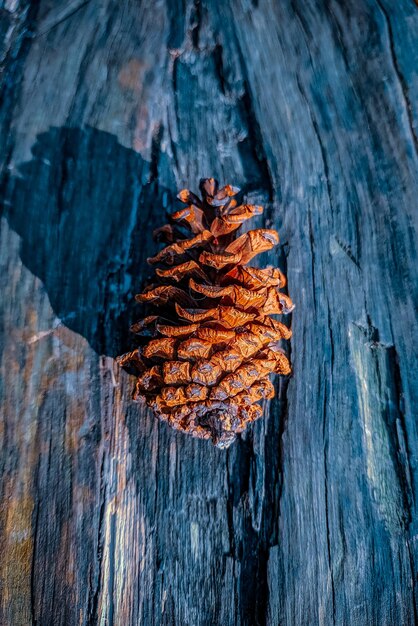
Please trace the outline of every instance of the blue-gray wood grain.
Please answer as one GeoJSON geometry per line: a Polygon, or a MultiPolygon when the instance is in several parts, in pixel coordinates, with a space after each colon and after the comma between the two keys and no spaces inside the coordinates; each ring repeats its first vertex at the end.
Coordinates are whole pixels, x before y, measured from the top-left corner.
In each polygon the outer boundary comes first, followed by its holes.
{"type": "Polygon", "coordinates": [[[0,625],[153,625],[410,626],[417,621],[418,371],[417,367],[418,9],[412,0],[318,0],[314,2],[262,0],[123,2],[5,0],[0,6],[0,177],[1,392],[0,625]],[[132,380],[115,366],[113,357],[129,346],[127,327],[136,318],[132,299],[149,273],[144,259],[155,249],[150,237],[181,186],[196,187],[200,176],[212,176],[241,186],[249,197],[266,208],[258,223],[279,229],[282,246],[261,261],[281,264],[288,276],[290,294],[296,303],[290,349],[294,373],[289,383],[276,381],[278,395],[265,409],[265,418],[226,453],[174,433],[131,402],[132,380]]]}

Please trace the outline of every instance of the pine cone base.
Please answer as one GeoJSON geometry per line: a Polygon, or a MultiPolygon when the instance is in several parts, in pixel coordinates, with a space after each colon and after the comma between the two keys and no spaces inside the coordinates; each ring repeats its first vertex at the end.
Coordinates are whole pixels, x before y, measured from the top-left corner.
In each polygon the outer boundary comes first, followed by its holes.
{"type": "Polygon", "coordinates": [[[272,373],[288,375],[292,369],[280,341],[291,337],[291,329],[271,316],[289,313],[294,308],[290,297],[279,290],[286,285],[286,278],[279,269],[271,267],[261,269],[247,264],[259,253],[270,249],[279,242],[276,230],[258,229],[249,231],[237,237],[237,230],[247,220],[263,211],[262,206],[239,204],[235,197],[240,189],[228,185],[219,189],[216,179],[201,179],[201,198],[184,189],[177,196],[186,207],[170,215],[170,223],[155,231],[154,236],[168,244],[148,262],[156,266],[154,282],[135,298],[154,311],[131,327],[138,336],[140,344],[138,348],[118,358],[119,365],[132,367],[137,377],[134,399],[146,402],[159,419],[168,423],[172,428],[202,439],[210,439],[219,448],[227,448],[246,427],[263,414],[259,402],[274,397],[274,388],[269,378],[272,373]]]}

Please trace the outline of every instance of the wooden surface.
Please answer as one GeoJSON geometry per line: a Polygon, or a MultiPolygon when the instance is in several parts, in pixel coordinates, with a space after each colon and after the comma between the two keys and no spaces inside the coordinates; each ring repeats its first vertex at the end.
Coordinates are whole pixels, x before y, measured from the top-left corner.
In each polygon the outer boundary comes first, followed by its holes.
{"type": "Polygon", "coordinates": [[[418,9],[412,0],[287,0],[117,1],[3,0],[0,10],[1,108],[0,112],[1,222],[0,280],[1,342],[1,493],[0,626],[103,626],[322,625],[377,626],[412,625],[417,618],[418,486],[417,257],[418,9]],[[260,261],[279,263],[289,276],[289,292],[296,303],[291,350],[294,374],[288,385],[276,382],[279,396],[265,409],[265,418],[227,452],[177,434],[131,403],[132,379],[115,366],[114,357],[129,346],[128,326],[136,314],[131,299],[148,273],[145,258],[155,250],[150,231],[161,223],[178,187],[196,187],[202,175],[239,185],[266,210],[259,224],[278,228],[283,246],[260,261]]]}

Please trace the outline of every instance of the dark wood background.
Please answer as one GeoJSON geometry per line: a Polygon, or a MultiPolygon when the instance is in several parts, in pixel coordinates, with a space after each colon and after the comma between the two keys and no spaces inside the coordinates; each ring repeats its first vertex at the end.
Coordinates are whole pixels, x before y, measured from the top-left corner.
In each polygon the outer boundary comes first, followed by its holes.
{"type": "Polygon", "coordinates": [[[412,0],[201,0],[102,1],[4,0],[0,3],[1,107],[0,111],[1,223],[0,281],[1,345],[1,470],[0,626],[111,626],[315,625],[384,626],[412,625],[417,618],[418,496],[417,246],[418,152],[418,9],[412,0]],[[127,329],[137,314],[131,300],[149,271],[144,260],[155,250],[151,230],[162,223],[178,188],[196,188],[201,175],[240,185],[251,199],[267,208],[259,223],[279,229],[283,246],[260,261],[278,263],[288,273],[289,291],[296,304],[290,353],[295,372],[288,384],[277,381],[278,396],[265,410],[265,418],[227,452],[177,434],[131,403],[132,379],[117,368],[113,358],[130,344],[127,329]]]}

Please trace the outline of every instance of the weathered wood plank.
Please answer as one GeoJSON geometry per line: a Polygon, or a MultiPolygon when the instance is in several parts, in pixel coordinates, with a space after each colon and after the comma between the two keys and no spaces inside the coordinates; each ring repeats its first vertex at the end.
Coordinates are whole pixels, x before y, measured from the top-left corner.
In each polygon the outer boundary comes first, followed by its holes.
{"type": "Polygon", "coordinates": [[[1,238],[0,242],[1,394],[1,624],[140,624],[223,625],[412,624],[416,621],[417,535],[417,444],[418,369],[416,365],[418,12],[413,2],[319,0],[315,3],[232,0],[228,2],[50,2],[4,2],[1,9],[1,238]],[[126,330],[134,314],[131,301],[148,271],[144,262],[153,249],[150,234],[172,204],[175,190],[210,175],[238,184],[267,211],[259,222],[279,228],[283,246],[269,258],[286,269],[295,309],[291,350],[295,376],[277,386],[279,393],[254,429],[226,453],[176,434],[131,403],[132,380],[115,366],[113,357],[130,345],[126,330]]]}

